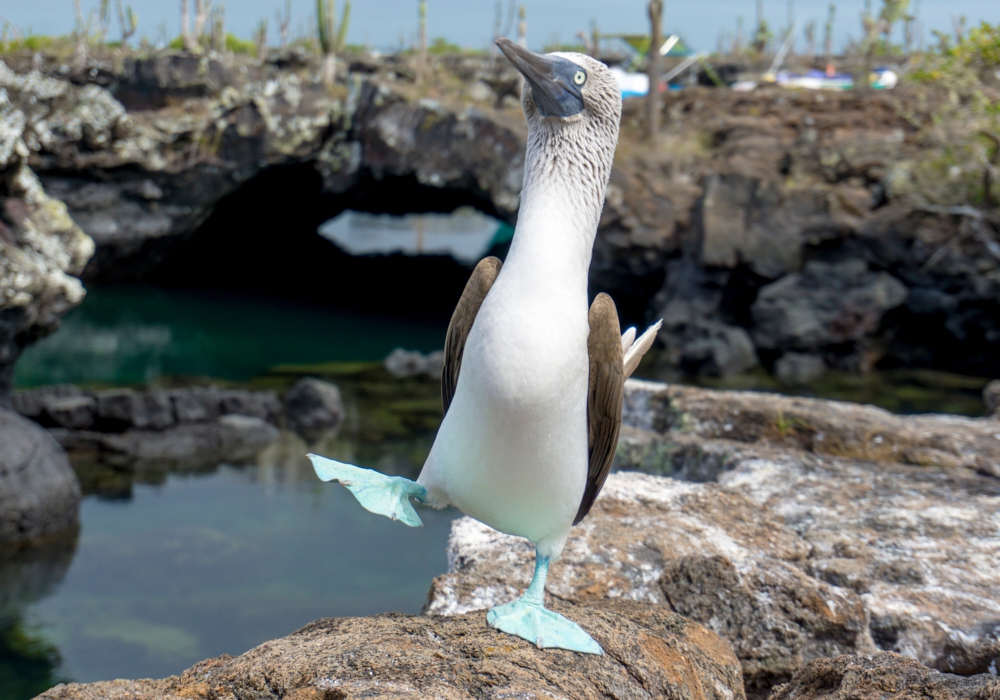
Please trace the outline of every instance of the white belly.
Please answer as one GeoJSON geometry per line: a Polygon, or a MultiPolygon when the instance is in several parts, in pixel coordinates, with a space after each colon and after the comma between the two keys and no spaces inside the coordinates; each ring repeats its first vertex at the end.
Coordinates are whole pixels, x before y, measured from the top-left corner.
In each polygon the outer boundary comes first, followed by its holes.
{"type": "Polygon", "coordinates": [[[467,343],[455,396],[418,480],[434,498],[452,503],[466,514],[498,530],[537,541],[562,540],[572,524],[585,490],[588,464],[587,397],[588,375],[586,298],[517,302],[498,282],[483,305],[467,343]]]}

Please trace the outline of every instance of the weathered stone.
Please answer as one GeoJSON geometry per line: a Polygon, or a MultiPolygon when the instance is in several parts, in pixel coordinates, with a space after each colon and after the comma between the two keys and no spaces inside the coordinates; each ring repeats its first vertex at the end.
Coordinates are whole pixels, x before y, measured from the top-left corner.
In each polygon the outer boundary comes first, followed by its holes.
{"type": "Polygon", "coordinates": [[[717,272],[708,272],[683,259],[667,262],[666,268],[667,280],[653,302],[663,323],[658,339],[666,346],[666,362],[692,375],[713,376],[730,376],[739,374],[757,365],[758,361],[752,340],[746,330],[725,321],[720,312],[724,290],[724,277],[717,272]]]}
{"type": "Polygon", "coordinates": [[[802,274],[791,274],[763,288],[751,309],[754,322],[753,338],[759,347],[774,348],[812,349],[861,339],[873,333],[885,312],[902,304],[906,300],[907,288],[890,274],[868,272],[866,263],[858,259],[836,264],[809,262],[802,274]]]}
{"type": "MultiPolygon", "coordinates": [[[[572,531],[564,553],[550,571],[548,590],[561,600],[580,601],[620,598],[660,604],[698,620],[730,642],[741,661],[749,695],[765,693],[774,683],[786,680],[808,660],[831,654],[874,650],[860,595],[806,575],[799,566],[809,557],[809,544],[748,498],[712,485],[697,485],[638,474],[611,475],[589,517],[572,531]]],[[[524,540],[500,534],[467,517],[455,522],[449,546],[449,573],[435,579],[428,597],[427,613],[457,614],[510,601],[528,585],[532,570],[532,547],[524,540]]]]}
{"type": "MultiPolygon", "coordinates": [[[[3,212],[0,216],[0,403],[7,403],[12,384],[14,364],[27,344],[56,330],[64,314],[82,300],[85,293],[78,279],[71,275],[79,274],[94,251],[93,241],[82,232],[69,216],[64,205],[46,194],[32,171],[20,162],[19,149],[25,149],[22,143],[5,157],[0,143],[0,200],[3,212]]],[[[0,122],[11,105],[4,103],[0,105],[0,122]]],[[[0,61],[0,95],[6,68],[0,61]]]]}
{"type": "Polygon", "coordinates": [[[987,407],[987,413],[997,415],[1000,411],[1000,380],[991,381],[984,389],[983,394],[983,400],[987,407]]]}
{"type": "Polygon", "coordinates": [[[123,696],[144,700],[192,697],[277,697],[298,699],[439,698],[443,700],[554,697],[584,700],[612,697],[626,699],[654,698],[743,700],[739,665],[726,644],[704,627],[656,607],[624,601],[611,601],[574,606],[556,601],[552,607],[577,622],[604,647],[606,655],[596,656],[558,650],[539,650],[520,639],[489,628],[482,613],[447,618],[390,613],[371,617],[318,620],[285,638],[270,641],[238,657],[221,657],[200,663],[179,676],[160,680],[124,681],[60,685],[38,696],[40,700],[93,700],[123,696]]]}
{"type": "Polygon", "coordinates": [[[276,393],[267,391],[263,392],[253,392],[237,390],[221,390],[218,392],[220,399],[220,409],[222,414],[235,414],[255,417],[272,424],[277,424],[283,406],[276,393]]]}
{"type": "Polygon", "coordinates": [[[1000,683],[995,674],[983,674],[967,677],[934,671],[908,658],[892,653],[879,653],[865,656],[842,656],[815,660],[794,675],[790,682],[775,688],[768,700],[997,700],[1000,696],[1000,683]]]}
{"type": "MultiPolygon", "coordinates": [[[[986,563],[1000,560],[1000,480],[986,474],[999,463],[1000,437],[994,421],[931,416],[898,417],[869,407],[752,393],[712,391],[629,380],[626,386],[625,422],[615,466],[673,476],[675,480],[636,474],[612,474],[589,517],[571,531],[563,556],[552,568],[548,588],[557,598],[573,601],[626,597],[665,605],[708,626],[730,642],[742,663],[748,694],[760,696],[814,659],[846,652],[898,651],[936,669],[964,674],[986,673],[1000,653],[1000,569],[986,563]],[[933,451],[940,467],[921,466],[912,456],[933,451]]],[[[527,541],[502,535],[468,518],[455,521],[449,548],[449,573],[436,579],[427,600],[430,613],[451,614],[495,605],[516,597],[530,580],[532,551],[527,541]]]]}
{"type": "Polygon", "coordinates": [[[335,430],[340,424],[344,415],[344,409],[339,390],[334,384],[313,378],[304,378],[291,387],[284,396],[285,415],[288,425],[292,430],[304,434],[317,434],[321,432],[335,430]]]}
{"type": "Polygon", "coordinates": [[[96,414],[97,401],[91,396],[82,395],[62,398],[53,398],[46,402],[44,408],[45,416],[58,426],[71,429],[88,429],[93,426],[96,414]]]}
{"type": "Polygon", "coordinates": [[[425,355],[417,351],[408,351],[402,348],[397,348],[384,360],[384,366],[389,373],[398,378],[409,378],[423,375],[435,379],[440,377],[443,363],[443,351],[435,351],[425,355]]]}
{"type": "Polygon", "coordinates": [[[29,390],[15,391],[10,396],[11,407],[21,415],[36,421],[43,420],[42,415],[48,403],[55,399],[78,397],[83,395],[83,391],[76,386],[63,384],[44,387],[29,390]]]}
{"type": "Polygon", "coordinates": [[[227,414],[211,422],[179,425],[160,430],[131,429],[119,434],[89,433],[85,431],[66,432],[54,431],[66,449],[96,450],[100,460],[119,466],[147,463],[158,463],[184,470],[210,468],[224,462],[239,464],[249,461],[279,437],[279,431],[274,425],[254,416],[227,414]]]}
{"type": "Polygon", "coordinates": [[[788,352],[776,361],[774,369],[776,377],[784,384],[793,385],[805,385],[814,381],[824,374],[826,370],[826,364],[821,356],[804,353],[788,352]]]}
{"type": "Polygon", "coordinates": [[[623,420],[626,424],[643,430],[770,445],[826,455],[890,463],[972,469],[987,475],[1000,476],[1000,439],[994,422],[953,416],[898,416],[871,406],[752,392],[713,391],[681,386],[631,380],[626,385],[623,420]]]}
{"type": "Polygon", "coordinates": [[[209,389],[178,389],[167,392],[172,404],[175,418],[177,423],[193,423],[211,420],[219,416],[221,412],[221,398],[217,391],[209,389]]]}
{"type": "Polygon", "coordinates": [[[0,543],[28,541],[70,529],[77,525],[81,493],[79,484],[63,450],[42,428],[11,411],[0,409],[0,543]]]}
{"type": "Polygon", "coordinates": [[[143,394],[130,389],[112,389],[95,393],[97,405],[97,417],[104,425],[113,430],[123,430],[130,427],[146,427],[148,423],[148,416],[143,394]]]}

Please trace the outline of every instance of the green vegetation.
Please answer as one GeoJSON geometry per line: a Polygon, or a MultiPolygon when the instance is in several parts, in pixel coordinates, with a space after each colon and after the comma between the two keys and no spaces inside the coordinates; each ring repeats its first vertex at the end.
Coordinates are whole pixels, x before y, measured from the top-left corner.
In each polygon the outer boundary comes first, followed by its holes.
{"type": "Polygon", "coordinates": [[[0,700],[21,700],[37,695],[58,683],[67,681],[57,671],[60,660],[58,652],[50,643],[32,634],[20,620],[0,620],[0,700]]]}
{"type": "Polygon", "coordinates": [[[433,39],[427,50],[429,54],[436,55],[441,55],[461,53],[463,48],[455,44],[448,42],[446,38],[442,37],[438,37],[433,39]]]}

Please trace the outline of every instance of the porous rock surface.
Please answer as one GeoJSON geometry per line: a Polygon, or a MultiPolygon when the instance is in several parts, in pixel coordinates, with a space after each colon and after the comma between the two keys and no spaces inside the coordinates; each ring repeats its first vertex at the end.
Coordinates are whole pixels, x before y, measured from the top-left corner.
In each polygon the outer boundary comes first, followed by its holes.
{"type": "Polygon", "coordinates": [[[291,429],[305,436],[315,435],[338,428],[344,416],[344,406],[338,387],[332,383],[313,378],[305,378],[298,381],[285,393],[284,400],[286,421],[291,429]]]}
{"type": "MultiPolygon", "coordinates": [[[[936,100],[902,87],[889,93],[826,95],[765,88],[749,93],[699,88],[672,92],[664,98],[663,131],[655,149],[641,141],[640,101],[627,100],[621,139],[594,248],[590,287],[609,292],[630,316],[648,315],[665,320],[661,338],[669,362],[695,374],[734,375],[762,362],[770,370],[785,352],[808,353],[820,369],[863,370],[882,362],[894,366],[925,366],[983,376],[1000,376],[1000,245],[994,213],[941,198],[906,175],[927,158],[936,100]]],[[[56,64],[41,73],[0,69],[0,83],[21,115],[28,162],[98,246],[85,275],[94,280],[141,278],[192,235],[220,200],[269,167],[303,165],[320,175],[324,194],[338,196],[344,207],[394,178],[452,192],[512,222],[519,204],[526,131],[516,100],[516,75],[508,65],[470,56],[433,58],[435,100],[420,96],[406,56],[356,57],[341,67],[333,90],[322,84],[310,59],[261,65],[227,57],[156,54],[126,59],[120,72],[61,76],[56,64]]]]}
{"type": "Polygon", "coordinates": [[[179,698],[288,698],[294,700],[389,698],[494,699],[547,697],[580,700],[614,697],[622,699],[671,698],[677,700],[743,700],[740,666],[727,645],[708,629],[663,609],[624,601],[607,601],[577,606],[556,602],[553,608],[575,620],[605,648],[604,657],[557,650],[539,650],[523,640],[489,629],[481,612],[451,617],[413,616],[389,613],[366,618],[321,619],[284,638],[270,641],[238,657],[221,657],[200,663],[179,676],[161,680],[117,681],[57,686],[39,696],[40,700],[93,700],[124,696],[136,700],[163,700],[179,698]]]}
{"type": "Polygon", "coordinates": [[[76,276],[81,272],[94,251],[94,243],[71,219],[64,204],[46,194],[36,176],[25,164],[29,152],[23,139],[29,120],[23,110],[11,102],[8,91],[11,81],[10,71],[0,61],[0,405],[5,404],[12,385],[15,362],[25,346],[56,329],[63,315],[83,299],[85,292],[76,276]]]}
{"type": "MultiPolygon", "coordinates": [[[[612,474],[589,517],[572,530],[562,558],[552,567],[547,590],[561,599],[576,601],[628,598],[660,604],[706,625],[732,644],[742,663],[748,695],[762,696],[815,658],[880,650],[897,651],[936,669],[964,674],[986,673],[1000,656],[1000,567],[1000,480],[992,475],[998,463],[989,441],[1000,444],[995,421],[933,417],[899,418],[870,407],[738,392],[719,392],[630,381],[626,390],[625,428],[616,465],[675,477],[630,473],[612,474]],[[904,460],[912,448],[932,461],[904,460]]],[[[435,580],[428,598],[427,612],[452,615],[509,601],[528,584],[533,554],[527,541],[503,535],[467,518],[455,522],[449,547],[449,572],[435,580]]]]}
{"type": "Polygon", "coordinates": [[[934,671],[910,659],[891,652],[884,652],[862,656],[844,656],[814,660],[793,676],[790,682],[775,689],[769,700],[881,700],[995,700],[1000,697],[1000,683],[995,674],[987,673],[968,677],[934,671]]]}
{"type": "Polygon", "coordinates": [[[78,524],[81,493],[80,485],[65,454],[56,441],[43,429],[12,411],[0,408],[0,544],[31,541],[71,529],[78,524]]]}
{"type": "Polygon", "coordinates": [[[126,388],[90,391],[67,384],[13,392],[10,403],[17,412],[49,429],[49,433],[68,451],[92,453],[100,462],[121,466],[152,462],[170,464],[183,468],[214,465],[221,461],[240,462],[250,459],[278,438],[282,404],[275,393],[213,388],[162,389],[136,390],[126,388]]]}

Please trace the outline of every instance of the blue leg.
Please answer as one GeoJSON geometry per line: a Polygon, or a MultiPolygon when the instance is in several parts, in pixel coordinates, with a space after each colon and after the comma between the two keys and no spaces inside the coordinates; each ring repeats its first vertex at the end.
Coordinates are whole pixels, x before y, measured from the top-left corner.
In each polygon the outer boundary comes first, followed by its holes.
{"type": "Polygon", "coordinates": [[[421,501],[426,500],[427,492],[423,486],[403,477],[387,476],[373,470],[361,468],[312,454],[308,455],[319,478],[324,481],[338,481],[350,491],[364,508],[371,512],[383,515],[393,520],[398,520],[412,527],[422,526],[422,521],[409,501],[411,497],[421,501]]]}
{"type": "Polygon", "coordinates": [[[557,648],[599,655],[603,654],[602,647],[576,624],[544,607],[544,589],[550,560],[538,554],[536,549],[536,563],[533,579],[522,597],[511,603],[494,608],[488,612],[487,621],[491,627],[525,639],[540,648],[557,648]]]}

